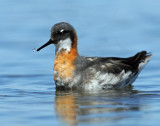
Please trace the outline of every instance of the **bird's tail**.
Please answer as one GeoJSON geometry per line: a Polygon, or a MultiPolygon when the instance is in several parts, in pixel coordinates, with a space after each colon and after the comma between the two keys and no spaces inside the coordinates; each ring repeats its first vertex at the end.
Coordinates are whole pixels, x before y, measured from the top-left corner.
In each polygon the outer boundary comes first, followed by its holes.
{"type": "Polygon", "coordinates": [[[142,51],[138,53],[134,56],[129,58],[129,59],[132,63],[134,66],[134,67],[138,68],[138,71],[141,71],[149,61],[151,59],[152,55],[151,53],[147,53],[146,51],[142,51]]]}
{"type": "Polygon", "coordinates": [[[150,60],[153,55],[150,53],[146,53],[146,54],[143,60],[139,63],[138,68],[140,72],[150,60]]]}

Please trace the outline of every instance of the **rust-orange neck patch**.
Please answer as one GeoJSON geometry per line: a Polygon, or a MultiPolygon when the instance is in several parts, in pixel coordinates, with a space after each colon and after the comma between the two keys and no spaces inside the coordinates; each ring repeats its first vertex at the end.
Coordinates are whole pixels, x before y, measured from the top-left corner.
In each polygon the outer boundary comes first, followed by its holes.
{"type": "Polygon", "coordinates": [[[54,75],[54,80],[57,80],[58,76],[61,79],[65,79],[66,81],[68,80],[72,80],[73,78],[73,73],[75,69],[75,67],[74,62],[76,58],[78,55],[77,48],[73,48],[76,46],[74,45],[72,45],[72,47],[70,51],[70,52],[65,51],[67,50],[62,50],[58,53],[56,54],[55,58],[54,67],[54,71],[56,71],[57,75],[54,75]]]}

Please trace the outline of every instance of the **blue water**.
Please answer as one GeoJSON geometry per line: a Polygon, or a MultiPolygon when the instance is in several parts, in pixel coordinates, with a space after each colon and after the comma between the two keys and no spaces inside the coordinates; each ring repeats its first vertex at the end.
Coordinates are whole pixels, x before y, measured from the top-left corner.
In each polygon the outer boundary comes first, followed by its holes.
{"type": "Polygon", "coordinates": [[[0,126],[31,126],[79,125],[84,125],[135,126],[159,126],[160,112],[160,53],[160,0],[136,0],[132,1],[126,0],[108,0],[104,1],[94,0],[83,0],[79,1],[71,0],[29,0],[25,1],[15,0],[2,0],[0,6],[0,88],[0,126]],[[55,91],[55,84],[53,80],[54,46],[50,46],[37,53],[32,52],[32,48],[37,48],[49,40],[50,34],[50,29],[52,25],[61,21],[65,21],[71,23],[77,31],[79,38],[78,50],[81,55],[92,56],[112,56],[127,57],[133,55],[139,51],[146,50],[154,54],[153,58],[141,73],[138,79],[134,82],[134,86],[132,90],[116,91],[86,92],[68,92],[55,91]]]}

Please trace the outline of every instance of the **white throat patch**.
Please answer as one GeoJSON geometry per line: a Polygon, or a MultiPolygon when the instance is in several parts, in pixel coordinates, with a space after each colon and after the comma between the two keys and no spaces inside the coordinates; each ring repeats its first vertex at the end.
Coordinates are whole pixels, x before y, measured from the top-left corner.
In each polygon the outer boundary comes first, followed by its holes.
{"type": "Polygon", "coordinates": [[[67,51],[68,53],[70,51],[72,42],[70,38],[67,38],[67,39],[59,41],[55,46],[56,46],[56,52],[59,52],[63,49],[67,51]]]}

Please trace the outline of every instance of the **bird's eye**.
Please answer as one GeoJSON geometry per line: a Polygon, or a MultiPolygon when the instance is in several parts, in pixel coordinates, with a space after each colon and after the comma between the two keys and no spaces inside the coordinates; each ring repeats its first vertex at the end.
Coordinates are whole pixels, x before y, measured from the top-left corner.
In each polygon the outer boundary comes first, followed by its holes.
{"type": "Polygon", "coordinates": [[[61,28],[60,33],[63,33],[64,31],[64,29],[62,29],[61,28]]]}
{"type": "Polygon", "coordinates": [[[58,34],[61,35],[68,33],[70,31],[64,30],[63,29],[59,31],[58,34]]]}

